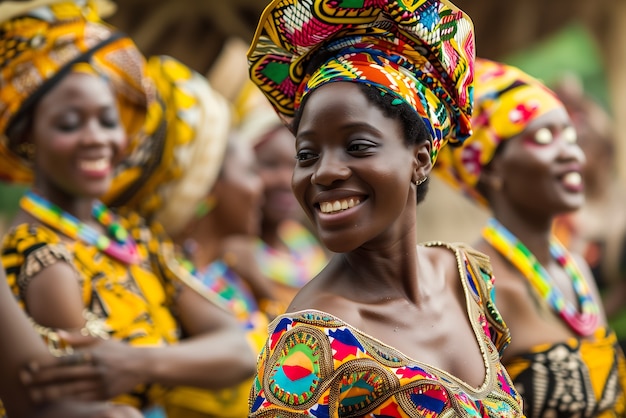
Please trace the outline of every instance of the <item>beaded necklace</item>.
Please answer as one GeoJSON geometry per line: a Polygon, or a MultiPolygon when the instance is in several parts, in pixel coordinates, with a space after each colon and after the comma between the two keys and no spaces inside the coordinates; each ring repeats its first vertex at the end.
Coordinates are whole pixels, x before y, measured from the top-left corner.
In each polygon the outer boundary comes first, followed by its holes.
{"type": "Polygon", "coordinates": [[[183,259],[178,260],[193,276],[197,278],[211,291],[219,296],[219,300],[244,324],[244,329],[252,329],[254,324],[250,322],[251,318],[251,314],[259,310],[254,297],[250,290],[242,279],[222,260],[216,260],[205,268],[199,271],[189,260],[183,259]]]}
{"type": "Polygon", "coordinates": [[[593,299],[589,288],[571,256],[563,246],[553,237],[550,243],[550,251],[552,256],[566,272],[571,280],[580,308],[580,313],[576,307],[565,299],[562,293],[554,283],[546,270],[522,242],[496,220],[491,218],[483,230],[482,235],[487,242],[510,262],[525,276],[536,291],[567,324],[574,331],[581,336],[590,336],[595,330],[599,321],[599,308],[593,299]]]}
{"type": "Polygon", "coordinates": [[[97,231],[92,227],[82,222],[78,219],[47,200],[29,190],[20,200],[21,208],[45,224],[55,229],[74,240],[80,240],[97,248],[108,255],[126,264],[137,264],[139,260],[136,244],[125,228],[118,222],[113,214],[99,201],[95,202],[92,209],[92,215],[99,223],[106,227],[108,233],[113,239],[97,231]]]}

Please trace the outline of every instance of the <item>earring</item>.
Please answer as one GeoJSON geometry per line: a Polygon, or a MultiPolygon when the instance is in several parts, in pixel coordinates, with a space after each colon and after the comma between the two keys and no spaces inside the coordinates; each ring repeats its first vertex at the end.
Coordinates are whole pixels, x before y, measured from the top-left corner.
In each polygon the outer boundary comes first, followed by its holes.
{"type": "Polygon", "coordinates": [[[428,176],[426,176],[420,179],[414,181],[416,182],[414,182],[416,186],[418,186],[425,182],[428,178],[428,176]]]}
{"type": "Polygon", "coordinates": [[[36,148],[35,144],[26,142],[22,143],[17,146],[17,152],[24,157],[27,161],[32,162],[34,161],[36,148]]]}
{"type": "Polygon", "coordinates": [[[502,190],[503,182],[501,178],[497,177],[492,177],[490,180],[490,184],[493,189],[498,192],[502,190]]]}

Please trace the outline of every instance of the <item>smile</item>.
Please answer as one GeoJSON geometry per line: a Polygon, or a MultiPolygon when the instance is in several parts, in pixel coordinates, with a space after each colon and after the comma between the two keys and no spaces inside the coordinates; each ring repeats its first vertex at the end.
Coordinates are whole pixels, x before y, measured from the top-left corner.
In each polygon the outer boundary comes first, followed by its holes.
{"type": "Polygon", "coordinates": [[[82,160],[78,163],[81,170],[90,171],[100,171],[108,169],[110,164],[108,158],[102,158],[95,160],[82,160]]]}
{"type": "Polygon", "coordinates": [[[573,187],[577,187],[581,186],[583,182],[581,174],[578,172],[568,172],[562,179],[563,183],[568,186],[573,187]]]}
{"type": "Polygon", "coordinates": [[[361,199],[354,197],[356,198],[351,198],[325,202],[320,202],[319,206],[321,212],[327,214],[340,212],[351,208],[361,203],[361,199]]]}

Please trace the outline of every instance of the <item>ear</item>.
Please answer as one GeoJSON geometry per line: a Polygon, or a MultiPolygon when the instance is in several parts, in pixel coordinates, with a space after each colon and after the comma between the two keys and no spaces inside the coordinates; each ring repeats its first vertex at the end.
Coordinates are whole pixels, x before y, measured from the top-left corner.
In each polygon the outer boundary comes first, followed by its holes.
{"type": "Polygon", "coordinates": [[[413,171],[412,182],[416,182],[421,180],[430,175],[432,169],[431,154],[431,144],[429,141],[425,141],[419,144],[412,145],[413,153],[413,171]]]}

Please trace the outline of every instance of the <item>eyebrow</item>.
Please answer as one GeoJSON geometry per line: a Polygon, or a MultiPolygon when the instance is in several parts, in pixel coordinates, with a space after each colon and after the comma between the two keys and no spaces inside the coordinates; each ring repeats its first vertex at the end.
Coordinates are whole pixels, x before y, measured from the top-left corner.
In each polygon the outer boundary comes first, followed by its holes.
{"type": "MultiPolygon", "coordinates": [[[[370,123],[364,122],[360,122],[349,122],[341,125],[339,128],[340,131],[347,131],[357,129],[362,129],[370,132],[377,135],[381,135],[384,133],[379,129],[370,123]]],[[[305,130],[297,133],[296,137],[305,137],[315,133],[315,128],[305,130]]]]}

